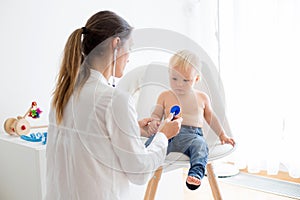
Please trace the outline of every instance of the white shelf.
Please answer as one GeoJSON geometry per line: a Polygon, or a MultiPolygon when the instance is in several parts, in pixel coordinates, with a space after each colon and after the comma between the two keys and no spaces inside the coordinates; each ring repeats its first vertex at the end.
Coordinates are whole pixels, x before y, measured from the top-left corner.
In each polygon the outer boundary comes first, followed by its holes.
{"type": "Polygon", "coordinates": [[[46,160],[45,154],[46,146],[39,142],[30,142],[23,140],[16,136],[11,136],[4,133],[0,133],[0,158],[1,162],[0,167],[0,199],[7,200],[21,200],[25,199],[36,200],[42,200],[45,193],[46,160]]]}

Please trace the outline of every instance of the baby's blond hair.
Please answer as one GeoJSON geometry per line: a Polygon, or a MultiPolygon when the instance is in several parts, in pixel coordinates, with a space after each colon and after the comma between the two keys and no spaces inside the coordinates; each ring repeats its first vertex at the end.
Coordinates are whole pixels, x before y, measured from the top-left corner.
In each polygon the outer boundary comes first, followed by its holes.
{"type": "Polygon", "coordinates": [[[200,58],[194,53],[188,50],[182,50],[180,51],[179,51],[172,56],[169,61],[169,67],[173,67],[175,66],[184,68],[182,69],[184,70],[188,70],[192,65],[198,74],[200,73],[200,58]]]}

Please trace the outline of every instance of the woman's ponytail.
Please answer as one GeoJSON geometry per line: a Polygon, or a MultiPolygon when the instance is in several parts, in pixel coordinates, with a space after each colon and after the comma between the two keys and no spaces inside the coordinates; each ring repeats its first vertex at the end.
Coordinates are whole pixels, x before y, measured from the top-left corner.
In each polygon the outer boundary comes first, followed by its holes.
{"type": "Polygon", "coordinates": [[[61,65],[60,71],[58,75],[56,88],[53,94],[53,105],[56,111],[56,117],[57,125],[61,123],[63,116],[63,112],[64,108],[69,100],[74,91],[82,60],[81,36],[84,30],[82,29],[76,29],[70,36],[65,46],[63,58],[61,65]]]}

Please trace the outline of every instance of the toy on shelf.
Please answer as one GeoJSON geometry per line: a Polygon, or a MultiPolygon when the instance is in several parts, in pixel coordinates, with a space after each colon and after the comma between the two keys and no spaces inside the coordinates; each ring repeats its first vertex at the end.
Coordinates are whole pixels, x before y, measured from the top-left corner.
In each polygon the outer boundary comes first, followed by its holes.
{"type": "Polygon", "coordinates": [[[42,132],[44,133],[37,132],[39,133],[31,133],[29,136],[25,135],[21,135],[20,138],[27,141],[32,142],[43,142],[41,143],[45,145],[47,140],[47,132],[42,132]]]}
{"type": "Polygon", "coordinates": [[[30,131],[30,129],[47,128],[47,125],[37,126],[30,126],[30,123],[24,118],[29,117],[30,117],[34,119],[39,118],[42,111],[38,108],[37,109],[37,104],[36,102],[32,102],[31,106],[28,110],[23,117],[21,116],[16,117],[18,118],[9,118],[5,121],[4,125],[4,129],[8,134],[12,135],[16,134],[19,135],[19,136],[28,134],[30,131]]]}

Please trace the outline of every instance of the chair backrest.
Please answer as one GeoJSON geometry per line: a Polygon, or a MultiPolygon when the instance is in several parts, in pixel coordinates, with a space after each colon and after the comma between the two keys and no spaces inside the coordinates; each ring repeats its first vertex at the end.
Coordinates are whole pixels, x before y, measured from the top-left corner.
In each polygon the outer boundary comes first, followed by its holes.
{"type": "MultiPolygon", "coordinates": [[[[138,115],[138,119],[140,119],[151,116],[153,109],[156,104],[157,98],[162,91],[170,89],[169,84],[168,65],[164,63],[153,63],[151,64],[136,68],[129,72],[119,81],[118,86],[119,87],[131,93],[136,100],[136,108],[138,115]]],[[[223,87],[218,75],[214,74],[210,67],[206,63],[202,63],[203,65],[201,73],[201,81],[197,83],[196,88],[207,93],[210,98],[213,109],[216,115],[219,119],[225,130],[228,136],[233,136],[232,135],[227,118],[225,114],[225,103],[223,87]]],[[[204,126],[204,134],[210,150],[211,159],[222,157],[230,152],[233,149],[227,145],[219,145],[219,139],[211,128],[205,123],[204,126]]]]}

